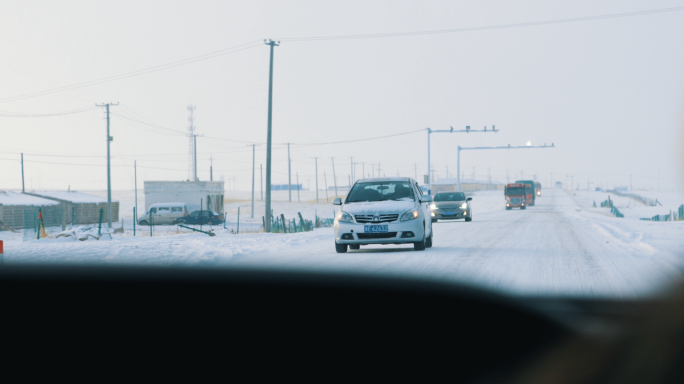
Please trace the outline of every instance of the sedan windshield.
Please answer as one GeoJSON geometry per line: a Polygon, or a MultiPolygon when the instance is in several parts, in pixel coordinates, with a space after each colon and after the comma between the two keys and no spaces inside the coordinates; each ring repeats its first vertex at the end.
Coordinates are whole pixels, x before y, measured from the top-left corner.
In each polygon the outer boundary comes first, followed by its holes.
{"type": "Polygon", "coordinates": [[[399,200],[414,201],[414,194],[409,182],[407,180],[402,182],[379,182],[359,183],[355,185],[350,192],[346,200],[347,203],[354,202],[381,201],[392,200],[399,200]]]}
{"type": "Polygon", "coordinates": [[[448,193],[439,193],[435,195],[434,201],[436,202],[457,201],[464,201],[465,199],[465,194],[462,192],[452,192],[448,193]]]}

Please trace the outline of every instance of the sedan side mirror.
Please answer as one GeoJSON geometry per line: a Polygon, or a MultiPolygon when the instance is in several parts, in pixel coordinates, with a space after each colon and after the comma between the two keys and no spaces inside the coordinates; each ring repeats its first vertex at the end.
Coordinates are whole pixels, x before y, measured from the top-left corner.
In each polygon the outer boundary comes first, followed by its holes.
{"type": "Polygon", "coordinates": [[[341,198],[335,198],[333,202],[333,205],[342,205],[341,198]]]}
{"type": "Polygon", "coordinates": [[[432,202],[433,200],[431,195],[423,195],[421,198],[421,202],[423,203],[432,202]]]}
{"type": "Polygon", "coordinates": [[[468,201],[472,201],[472,197],[469,197],[465,200],[468,201]]]}

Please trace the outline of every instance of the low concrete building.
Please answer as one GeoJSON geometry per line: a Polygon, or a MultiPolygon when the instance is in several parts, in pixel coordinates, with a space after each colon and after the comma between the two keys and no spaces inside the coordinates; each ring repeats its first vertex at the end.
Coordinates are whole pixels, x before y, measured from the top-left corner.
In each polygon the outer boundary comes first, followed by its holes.
{"type": "MultiPolygon", "coordinates": [[[[64,223],[69,224],[78,225],[99,223],[100,208],[103,210],[103,222],[107,222],[107,199],[103,197],[92,195],[74,191],[43,191],[37,192],[25,193],[29,195],[49,199],[58,202],[63,205],[64,215],[64,223]]],[[[119,219],[119,201],[112,201],[112,221],[116,223],[119,219]]]]}
{"type": "MultiPolygon", "coordinates": [[[[468,192],[484,190],[504,190],[505,184],[496,182],[482,181],[467,179],[461,179],[461,191],[468,192]]],[[[454,178],[446,178],[435,181],[432,185],[433,194],[440,192],[451,192],[457,190],[458,180],[454,178]]]]}
{"type": "Polygon", "coordinates": [[[5,226],[15,229],[35,228],[41,211],[42,214],[45,227],[58,226],[64,226],[64,206],[56,201],[26,194],[18,192],[0,191],[0,205],[1,219],[5,226]]]}
{"type": "MultiPolygon", "coordinates": [[[[151,205],[159,203],[180,202],[187,204],[191,211],[200,209],[200,203],[204,209],[214,210],[219,213],[223,212],[224,206],[224,181],[144,181],[145,207],[146,213],[151,205]]],[[[139,216],[143,215],[142,211],[139,216]]]]}

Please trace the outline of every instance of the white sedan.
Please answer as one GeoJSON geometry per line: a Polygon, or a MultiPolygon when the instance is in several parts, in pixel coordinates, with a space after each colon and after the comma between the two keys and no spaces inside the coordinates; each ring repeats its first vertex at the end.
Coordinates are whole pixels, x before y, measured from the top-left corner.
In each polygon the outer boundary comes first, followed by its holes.
{"type": "Polygon", "coordinates": [[[345,253],[347,249],[358,250],[362,245],[375,244],[403,244],[412,243],[416,251],[421,251],[432,246],[433,237],[430,204],[432,200],[431,196],[424,194],[413,178],[375,178],[358,180],[351,189],[344,202],[336,198],[333,204],[342,206],[334,221],[335,244],[337,253],[345,253]]]}

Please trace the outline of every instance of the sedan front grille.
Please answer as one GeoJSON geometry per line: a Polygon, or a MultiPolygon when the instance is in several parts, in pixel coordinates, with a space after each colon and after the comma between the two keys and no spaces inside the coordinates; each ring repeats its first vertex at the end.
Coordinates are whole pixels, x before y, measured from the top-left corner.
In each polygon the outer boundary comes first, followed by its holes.
{"type": "Polygon", "coordinates": [[[387,214],[383,215],[379,215],[379,221],[374,221],[374,215],[356,215],[355,218],[358,223],[377,223],[392,222],[397,220],[399,216],[398,214],[387,214]]]}
{"type": "Polygon", "coordinates": [[[392,238],[396,237],[397,233],[398,232],[389,232],[385,233],[357,233],[357,235],[360,240],[367,239],[383,239],[392,238]]]}

